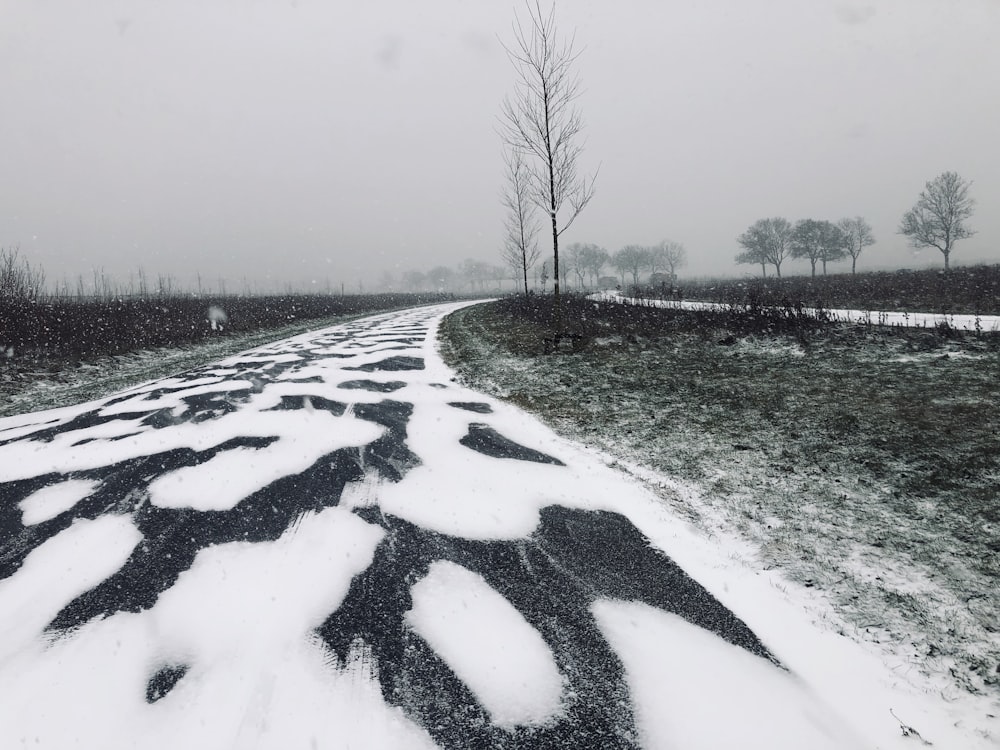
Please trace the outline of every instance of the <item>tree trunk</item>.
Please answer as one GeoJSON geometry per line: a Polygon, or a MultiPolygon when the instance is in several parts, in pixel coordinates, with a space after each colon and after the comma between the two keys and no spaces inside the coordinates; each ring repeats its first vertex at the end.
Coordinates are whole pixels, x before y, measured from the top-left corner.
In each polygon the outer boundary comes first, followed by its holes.
{"type": "Polygon", "coordinates": [[[852,275],[856,275],[856,256],[852,256],[852,275]]]}
{"type": "Polygon", "coordinates": [[[814,278],[816,274],[816,263],[815,259],[810,258],[811,266],[811,277],[814,278]]]}
{"type": "Polygon", "coordinates": [[[553,205],[550,214],[551,218],[553,242],[553,276],[557,335],[562,333],[562,320],[560,298],[560,273],[558,251],[558,230],[555,206],[553,205]]]}

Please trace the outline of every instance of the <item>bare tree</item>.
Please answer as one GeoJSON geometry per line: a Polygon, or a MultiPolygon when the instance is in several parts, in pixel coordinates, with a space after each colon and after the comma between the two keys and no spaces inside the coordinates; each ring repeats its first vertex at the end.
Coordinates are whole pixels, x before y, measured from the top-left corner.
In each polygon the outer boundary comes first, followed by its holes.
{"type": "Polygon", "coordinates": [[[823,275],[827,275],[827,263],[843,260],[846,256],[847,238],[843,231],[836,225],[829,221],[822,222],[820,259],[822,263],[823,275]]]}
{"type": "Polygon", "coordinates": [[[737,263],[760,263],[766,277],[766,264],[775,265],[777,277],[781,277],[781,264],[791,251],[792,224],[781,216],[759,220],[736,239],[745,251],[736,257],[737,263]]]}
{"type": "Polygon", "coordinates": [[[767,260],[761,247],[753,247],[746,249],[737,255],[735,259],[736,263],[741,264],[760,264],[762,269],[762,277],[767,278],[766,267],[767,260]]]}
{"type": "Polygon", "coordinates": [[[668,240],[663,240],[657,245],[650,249],[651,263],[651,270],[655,272],[661,268],[666,269],[672,278],[676,278],[677,270],[685,265],[687,260],[686,251],[683,244],[668,240]]]}
{"type": "Polygon", "coordinates": [[[621,250],[611,254],[609,258],[610,263],[618,273],[621,280],[621,287],[625,288],[625,275],[629,268],[629,264],[621,250]]]}
{"type": "Polygon", "coordinates": [[[521,151],[511,149],[506,155],[507,177],[507,184],[502,197],[503,204],[507,210],[502,256],[504,260],[523,280],[524,294],[528,294],[528,271],[537,261],[540,255],[537,239],[539,227],[534,215],[536,207],[530,196],[531,187],[521,151]]]}
{"type": "Polygon", "coordinates": [[[805,258],[809,260],[811,267],[811,276],[816,277],[816,265],[820,258],[821,252],[821,222],[811,219],[804,219],[795,223],[791,238],[791,258],[805,258]]]}
{"type": "Polygon", "coordinates": [[[517,73],[514,95],[505,98],[502,108],[501,136],[509,148],[526,155],[533,200],[550,217],[553,247],[553,277],[558,323],[560,290],[559,237],[569,227],[593,197],[595,177],[588,180],[579,176],[577,163],[582,151],[580,139],[582,119],[575,102],[579,94],[579,81],[572,69],[579,55],[574,49],[575,38],[563,40],[556,30],[554,5],[544,14],[539,0],[527,1],[528,22],[514,21],[514,45],[504,48],[517,73]]]}
{"type": "Polygon", "coordinates": [[[617,251],[612,257],[612,263],[621,274],[624,284],[624,275],[626,271],[632,274],[633,285],[638,285],[639,273],[650,265],[650,252],[647,248],[636,245],[628,245],[617,251]]]}
{"type": "Polygon", "coordinates": [[[796,223],[791,235],[791,257],[809,259],[811,266],[811,276],[815,278],[817,262],[821,262],[825,276],[827,263],[842,259],[846,253],[846,237],[840,229],[829,221],[823,220],[804,219],[796,223]]]}
{"type": "Polygon", "coordinates": [[[964,180],[955,172],[945,172],[926,184],[914,207],[904,214],[898,232],[908,237],[910,242],[915,248],[936,247],[944,256],[945,269],[949,269],[949,256],[956,241],[973,236],[975,232],[965,225],[965,221],[973,215],[975,202],[968,194],[971,182],[964,180]]]}
{"type": "Polygon", "coordinates": [[[569,264],[577,277],[579,288],[583,288],[585,284],[585,277],[587,273],[587,255],[588,245],[580,243],[573,243],[567,247],[569,264]]]}
{"type": "Polygon", "coordinates": [[[595,244],[587,244],[582,253],[582,261],[591,279],[591,283],[596,286],[598,280],[601,274],[601,270],[609,262],[610,257],[607,251],[595,244]]]}
{"type": "Polygon", "coordinates": [[[875,240],[871,226],[862,216],[851,218],[845,218],[840,220],[837,225],[843,233],[845,238],[845,251],[852,259],[852,275],[856,273],[856,262],[864,248],[875,244],[875,240]]]}
{"type": "Polygon", "coordinates": [[[588,243],[574,243],[568,246],[569,264],[576,275],[581,289],[585,284],[585,277],[589,277],[593,285],[596,281],[602,268],[609,260],[609,254],[597,245],[588,243]]]}
{"type": "Polygon", "coordinates": [[[569,289],[569,277],[570,270],[573,270],[573,261],[572,256],[564,256],[560,264],[561,280],[561,288],[569,289]]]}

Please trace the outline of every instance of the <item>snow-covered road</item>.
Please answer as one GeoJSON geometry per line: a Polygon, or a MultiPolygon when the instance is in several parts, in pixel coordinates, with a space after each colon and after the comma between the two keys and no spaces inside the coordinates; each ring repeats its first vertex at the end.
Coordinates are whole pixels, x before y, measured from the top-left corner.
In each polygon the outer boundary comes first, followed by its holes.
{"type": "MultiPolygon", "coordinates": [[[[297,337],[86,405],[0,419],[0,747],[83,748],[536,748],[840,748],[869,746],[871,724],[860,730],[789,662],[772,632],[764,641],[716,597],[674,562],[690,533],[645,490],[517,409],[458,386],[434,349],[437,324],[456,304],[380,315],[297,337]]],[[[810,648],[801,628],[785,620],[792,659],[810,648]]],[[[899,730],[887,716],[878,741],[892,747],[899,730]]]]}

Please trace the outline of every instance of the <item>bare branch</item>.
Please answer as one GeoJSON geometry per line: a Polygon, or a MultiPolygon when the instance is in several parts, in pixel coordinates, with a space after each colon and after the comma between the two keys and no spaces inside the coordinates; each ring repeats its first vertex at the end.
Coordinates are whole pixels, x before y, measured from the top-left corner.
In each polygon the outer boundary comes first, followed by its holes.
{"type": "Polygon", "coordinates": [[[549,216],[553,245],[553,275],[555,294],[559,296],[559,237],[575,220],[593,197],[596,177],[580,178],[577,166],[582,149],[578,139],[582,129],[582,118],[575,105],[581,85],[573,70],[579,54],[575,49],[575,35],[566,40],[557,34],[554,3],[545,13],[539,0],[527,0],[527,21],[515,17],[512,27],[514,40],[510,45],[501,43],[516,73],[515,92],[504,99],[501,110],[500,135],[509,152],[524,157],[528,194],[537,207],[549,216]]]}

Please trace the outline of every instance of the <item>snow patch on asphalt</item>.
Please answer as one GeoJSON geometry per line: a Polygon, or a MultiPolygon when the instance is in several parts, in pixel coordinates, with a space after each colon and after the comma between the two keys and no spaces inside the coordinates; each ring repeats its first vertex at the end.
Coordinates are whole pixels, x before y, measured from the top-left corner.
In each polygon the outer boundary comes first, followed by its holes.
{"type": "Polygon", "coordinates": [[[454,563],[439,561],[432,564],[427,576],[412,587],[413,607],[406,615],[406,621],[429,644],[476,696],[489,713],[493,722],[502,727],[543,724],[560,710],[562,695],[562,679],[550,649],[540,635],[506,599],[490,587],[483,578],[454,563]]]}
{"type": "MultiPolygon", "coordinates": [[[[0,446],[0,482],[14,481],[54,472],[82,471],[181,448],[202,452],[237,438],[263,438],[282,437],[286,444],[260,456],[259,482],[267,478],[270,458],[277,453],[292,457],[297,451],[312,457],[311,463],[321,456],[343,447],[363,445],[379,436],[379,428],[368,422],[347,416],[337,417],[327,412],[317,411],[308,415],[301,411],[260,411],[255,404],[208,421],[182,423],[163,431],[139,420],[121,420],[60,433],[48,440],[24,440],[0,446]]],[[[161,488],[167,503],[199,503],[195,498],[178,498],[178,488],[167,483],[168,490],[161,488]]],[[[183,408],[184,403],[164,396],[160,401],[171,408],[183,408]]],[[[198,472],[196,479],[201,480],[205,477],[198,472]]]]}
{"type": "Polygon", "coordinates": [[[52,519],[72,508],[79,502],[92,494],[99,483],[91,480],[68,480],[42,488],[20,501],[19,507],[22,512],[22,522],[25,526],[38,524],[52,519]]]}
{"type": "Polygon", "coordinates": [[[268,421],[288,428],[278,440],[263,448],[236,448],[219,454],[201,464],[176,470],[162,476],[149,485],[151,502],[160,507],[178,508],[189,507],[203,511],[232,509],[243,499],[284,476],[303,471],[333,450],[354,445],[363,445],[376,439],[383,432],[378,426],[352,418],[332,417],[327,413],[304,410],[295,413],[294,418],[268,421]]]}
{"type": "MultiPolygon", "coordinates": [[[[31,552],[13,575],[0,582],[0,666],[32,642],[41,643],[43,629],[67,603],[112,575],[122,566],[142,537],[126,516],[107,515],[95,520],[78,520],[31,552]]],[[[19,684],[15,678],[4,679],[12,690],[19,684]]],[[[0,699],[0,709],[6,704],[0,699]]]]}

